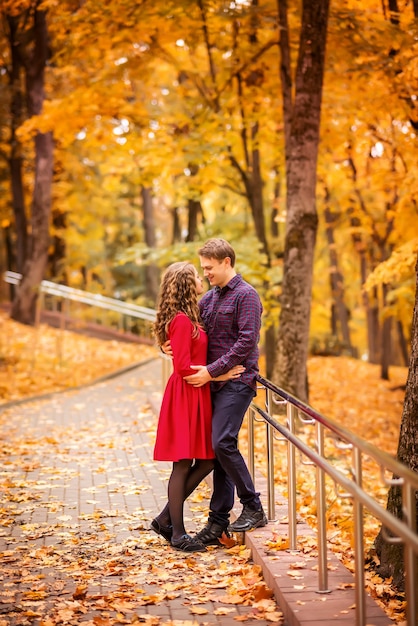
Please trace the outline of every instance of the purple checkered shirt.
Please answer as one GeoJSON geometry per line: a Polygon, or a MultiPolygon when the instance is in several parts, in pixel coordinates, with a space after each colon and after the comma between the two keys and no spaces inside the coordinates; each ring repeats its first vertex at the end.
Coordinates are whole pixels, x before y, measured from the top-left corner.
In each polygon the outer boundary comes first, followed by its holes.
{"type": "MultiPolygon", "coordinates": [[[[203,296],[199,303],[202,319],[208,335],[208,364],[207,368],[211,376],[215,377],[225,373],[234,366],[240,364],[247,368],[240,378],[241,381],[256,389],[256,382],[255,378],[258,371],[258,345],[261,323],[262,305],[256,290],[244,280],[241,275],[236,274],[224,288],[214,287],[203,296]]],[[[211,383],[214,391],[225,383],[211,383]]]]}

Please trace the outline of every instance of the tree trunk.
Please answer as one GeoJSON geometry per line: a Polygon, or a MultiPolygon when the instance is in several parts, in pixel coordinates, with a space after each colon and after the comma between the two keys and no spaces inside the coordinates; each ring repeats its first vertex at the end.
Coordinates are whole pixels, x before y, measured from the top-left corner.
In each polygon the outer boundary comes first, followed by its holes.
{"type": "Polygon", "coordinates": [[[14,148],[12,147],[12,154],[10,158],[10,172],[13,210],[14,215],[16,238],[16,271],[22,274],[28,250],[28,245],[27,222],[24,201],[22,174],[22,161],[20,156],[16,156],[14,148]]]}
{"type": "Polygon", "coordinates": [[[376,289],[373,289],[373,295],[371,300],[367,293],[363,294],[363,302],[366,313],[367,329],[368,351],[368,362],[374,364],[378,364],[380,360],[380,338],[381,334],[379,318],[379,312],[377,292],[376,289]]]}
{"type": "MultiPolygon", "coordinates": [[[[31,210],[31,230],[30,249],[23,270],[23,276],[12,305],[11,317],[25,324],[33,324],[35,320],[35,310],[38,288],[44,276],[48,258],[49,234],[49,225],[51,205],[51,193],[53,166],[53,139],[51,133],[38,133],[35,138],[34,187],[31,210]]],[[[44,87],[46,63],[49,55],[46,13],[35,8],[34,12],[27,15],[33,17],[33,33],[32,46],[21,52],[21,60],[25,67],[26,89],[29,116],[37,115],[41,113],[45,96],[44,87]]]]}
{"type": "MultiPolygon", "coordinates": [[[[154,214],[151,189],[143,187],[141,191],[142,196],[143,212],[144,235],[146,244],[150,248],[156,248],[156,238],[154,214]]],[[[159,287],[159,269],[155,264],[151,263],[145,267],[146,295],[154,305],[157,298],[159,287]]]]}
{"type": "MultiPolygon", "coordinates": [[[[411,351],[405,397],[401,422],[399,441],[397,455],[397,460],[409,467],[413,472],[418,472],[418,259],[416,269],[416,291],[411,333],[411,351]]],[[[394,585],[401,591],[404,587],[404,562],[402,545],[389,543],[385,540],[382,527],[375,541],[376,550],[380,559],[379,574],[384,578],[392,577],[394,585]]],[[[402,496],[400,486],[392,486],[388,492],[387,509],[401,519],[403,515],[402,506],[402,496]]],[[[418,522],[418,492],[416,498],[416,513],[418,522]]],[[[385,533],[390,534],[387,528],[385,533]]]]}
{"type": "Polygon", "coordinates": [[[195,241],[197,235],[198,223],[198,217],[202,212],[202,207],[200,201],[192,199],[189,199],[188,204],[188,233],[186,239],[187,242],[191,242],[195,241]]]}
{"type": "MultiPolygon", "coordinates": [[[[272,379],[274,373],[274,369],[276,356],[276,340],[277,326],[275,318],[273,316],[269,316],[269,325],[266,329],[264,345],[266,362],[266,376],[268,379],[272,379]]],[[[277,170],[276,175],[276,182],[274,188],[274,197],[272,209],[270,216],[270,234],[274,241],[275,240],[276,245],[273,244],[273,253],[275,260],[282,256],[282,250],[277,248],[277,240],[280,234],[278,218],[279,217],[280,185],[279,173],[277,170]]]]}
{"type": "MultiPolygon", "coordinates": [[[[287,213],[284,259],[284,268],[280,318],[277,343],[277,355],[273,381],[306,402],[307,398],[307,365],[314,251],[318,221],[315,202],[317,162],[327,26],[329,7],[329,0],[304,0],[295,87],[295,96],[291,114],[285,110],[285,124],[291,120],[291,128],[284,131],[288,144],[286,148],[287,213]]],[[[288,103],[291,95],[286,91],[292,87],[282,82],[283,102],[288,103]]],[[[284,0],[278,0],[279,12],[283,16],[283,4],[284,0]]],[[[290,76],[290,69],[286,68],[286,76],[290,76]]],[[[282,64],[286,61],[282,55],[282,64]]]]}
{"type": "MultiPolygon", "coordinates": [[[[339,267],[338,258],[334,236],[334,222],[336,217],[327,204],[325,211],[326,232],[328,244],[330,261],[330,276],[331,290],[334,303],[334,314],[339,323],[339,327],[341,334],[341,338],[345,348],[350,351],[351,356],[354,352],[351,342],[349,323],[349,312],[344,300],[344,279],[339,267]]],[[[335,328],[339,329],[337,323],[335,328]]]]}
{"type": "Polygon", "coordinates": [[[399,11],[398,0],[388,0],[388,6],[390,14],[390,19],[391,23],[395,25],[399,25],[399,11]]]}
{"type": "MultiPolygon", "coordinates": [[[[6,269],[8,270],[15,271],[16,267],[15,250],[12,239],[12,234],[13,230],[9,221],[3,228],[4,236],[5,253],[6,263],[6,269]]],[[[14,285],[10,285],[13,289],[12,293],[14,293],[14,285]]]]}
{"type": "Polygon", "coordinates": [[[31,247],[29,255],[25,263],[22,280],[16,292],[16,296],[12,304],[11,318],[23,323],[32,325],[35,321],[36,300],[38,295],[38,288],[44,277],[48,258],[50,209],[51,205],[51,196],[53,149],[52,133],[38,133],[35,139],[35,185],[32,204],[31,217],[32,232],[31,237],[31,247]]]}
{"type": "Polygon", "coordinates": [[[398,337],[399,350],[401,355],[401,366],[407,366],[409,358],[408,355],[408,348],[401,320],[397,320],[396,325],[397,329],[398,337]]]}
{"type": "MultiPolygon", "coordinates": [[[[376,364],[379,363],[380,347],[379,343],[380,331],[377,289],[372,289],[372,297],[364,290],[362,296],[363,305],[365,313],[367,325],[368,362],[376,364]]],[[[359,218],[353,214],[354,210],[352,206],[349,209],[353,244],[359,256],[360,268],[360,277],[361,285],[365,284],[368,274],[368,267],[366,253],[366,247],[359,230],[361,226],[359,218]]],[[[354,163],[350,157],[350,162],[353,174],[353,181],[356,182],[357,178],[357,173],[354,163]]],[[[362,206],[364,206],[363,200],[357,190],[357,195],[362,206]]]]}
{"type": "Polygon", "coordinates": [[[16,240],[16,271],[22,274],[28,250],[28,241],[27,222],[24,199],[21,146],[16,134],[16,130],[23,123],[23,96],[22,75],[24,68],[19,55],[19,20],[13,17],[8,17],[9,31],[9,43],[11,55],[11,62],[10,85],[12,94],[10,112],[10,144],[11,148],[9,161],[12,203],[15,222],[16,240]]]}
{"type": "MultiPolygon", "coordinates": [[[[243,89],[244,82],[247,86],[262,84],[264,77],[264,69],[259,67],[244,79],[241,74],[237,74],[238,101],[241,114],[241,123],[242,127],[241,134],[242,152],[244,156],[245,167],[241,166],[236,158],[231,155],[231,161],[240,174],[246,193],[247,198],[250,206],[257,238],[261,244],[263,253],[267,256],[267,266],[270,262],[269,249],[266,235],[263,193],[263,181],[261,171],[260,151],[258,147],[259,139],[259,123],[256,119],[258,106],[256,102],[252,103],[251,117],[255,120],[249,122],[245,104],[246,99],[243,89]]],[[[258,40],[258,23],[257,10],[253,11],[249,39],[250,45],[255,45],[258,40]]],[[[252,0],[252,7],[256,9],[258,1],[252,0]]]]}
{"type": "MultiPolygon", "coordinates": [[[[391,316],[385,316],[381,328],[381,357],[380,361],[381,371],[381,378],[384,380],[389,380],[389,367],[391,363],[391,340],[392,318],[391,316]]],[[[389,290],[389,286],[385,284],[382,289],[383,293],[383,308],[385,307],[387,294],[389,290]]]]}
{"type": "Polygon", "coordinates": [[[382,340],[381,363],[380,361],[381,369],[381,378],[384,380],[389,380],[389,367],[391,364],[391,338],[392,318],[388,317],[383,321],[382,328],[382,340]]]}
{"type": "Polygon", "coordinates": [[[178,207],[176,205],[172,210],[173,226],[172,235],[172,239],[171,243],[173,244],[178,242],[181,241],[181,225],[180,223],[178,207]]]}
{"type": "Polygon", "coordinates": [[[66,213],[58,210],[55,211],[53,211],[52,218],[54,234],[52,241],[52,250],[49,256],[48,263],[50,270],[50,274],[53,280],[64,284],[68,284],[68,278],[65,266],[66,254],[66,240],[59,234],[65,232],[67,224],[66,213]]]}
{"type": "Polygon", "coordinates": [[[280,191],[281,189],[279,176],[279,172],[277,170],[276,175],[276,181],[274,187],[274,195],[273,204],[270,217],[270,231],[271,235],[274,239],[278,238],[280,234],[279,223],[279,215],[280,191]]]}
{"type": "MultiPolygon", "coordinates": [[[[250,201],[255,228],[257,237],[261,244],[263,252],[267,257],[267,265],[270,262],[268,245],[266,235],[263,196],[263,182],[261,172],[260,152],[257,148],[253,148],[252,152],[251,185],[250,201]]],[[[251,129],[252,141],[253,146],[258,143],[258,135],[259,125],[257,121],[251,129]]]]}
{"type": "Polygon", "coordinates": [[[265,341],[264,348],[265,352],[266,368],[266,377],[271,380],[272,380],[274,373],[275,362],[276,356],[276,327],[273,325],[271,325],[266,328],[265,335],[265,341]]]}

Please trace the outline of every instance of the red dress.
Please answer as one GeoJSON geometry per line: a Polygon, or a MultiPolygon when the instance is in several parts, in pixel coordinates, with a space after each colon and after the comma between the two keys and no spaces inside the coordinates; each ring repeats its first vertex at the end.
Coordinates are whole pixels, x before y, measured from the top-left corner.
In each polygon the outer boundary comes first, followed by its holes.
{"type": "Polygon", "coordinates": [[[209,382],[202,387],[196,388],[184,381],[182,378],[197,371],[190,369],[190,365],[205,365],[207,361],[207,335],[201,328],[198,337],[192,338],[193,326],[188,316],[180,312],[175,317],[170,324],[168,336],[170,340],[173,353],[173,371],[166,385],[161,406],[154,450],[154,460],[167,461],[178,461],[184,459],[203,459],[214,458],[211,438],[212,434],[211,422],[212,418],[212,411],[209,382]]]}

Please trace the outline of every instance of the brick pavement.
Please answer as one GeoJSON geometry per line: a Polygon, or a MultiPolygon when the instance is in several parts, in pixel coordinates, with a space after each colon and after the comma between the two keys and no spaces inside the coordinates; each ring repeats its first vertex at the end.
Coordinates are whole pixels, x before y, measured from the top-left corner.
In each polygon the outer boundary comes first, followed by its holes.
{"type": "MultiPolygon", "coordinates": [[[[152,462],[152,446],[161,391],[161,365],[157,360],[95,385],[9,408],[0,415],[0,436],[3,443],[1,481],[3,495],[0,511],[0,548],[3,562],[0,577],[0,626],[53,626],[60,624],[99,626],[141,623],[172,626],[207,624],[230,626],[242,620],[249,626],[262,623],[302,626],[333,625],[341,621],[348,626],[355,625],[353,578],[334,556],[329,555],[329,584],[332,594],[318,595],[315,563],[289,575],[299,556],[285,552],[268,551],[266,544],[273,530],[285,536],[288,528],[278,521],[243,536],[246,546],[210,549],[208,553],[189,556],[175,551],[149,529],[149,522],[165,502],[170,464],[152,462]],[[285,615],[285,621],[279,617],[278,608],[269,598],[265,583],[273,590],[285,615]],[[264,584],[249,558],[250,551],[254,562],[264,571],[264,584]]],[[[186,505],[186,527],[192,532],[206,521],[209,488],[204,486],[186,505]]],[[[368,625],[387,626],[392,623],[369,598],[367,604],[368,625]]],[[[286,503],[278,501],[277,521],[287,517],[286,503]]],[[[312,537],[313,531],[303,523],[298,530],[301,537],[312,537]]],[[[257,487],[265,498],[265,482],[257,475],[257,487]]]]}
{"type": "MultiPolygon", "coordinates": [[[[58,624],[101,626],[144,623],[152,625],[237,624],[234,618],[245,619],[248,626],[263,623],[283,623],[274,600],[268,598],[269,593],[245,546],[209,549],[205,554],[186,555],[175,550],[149,529],[149,522],[165,503],[170,464],[152,461],[152,447],[157,417],[149,407],[161,398],[161,366],[158,360],[98,384],[6,408],[0,415],[1,465],[0,548],[2,565],[0,575],[0,626],[54,626],[58,624]]],[[[185,508],[187,529],[192,532],[206,520],[208,487],[204,485],[185,508]]]]}

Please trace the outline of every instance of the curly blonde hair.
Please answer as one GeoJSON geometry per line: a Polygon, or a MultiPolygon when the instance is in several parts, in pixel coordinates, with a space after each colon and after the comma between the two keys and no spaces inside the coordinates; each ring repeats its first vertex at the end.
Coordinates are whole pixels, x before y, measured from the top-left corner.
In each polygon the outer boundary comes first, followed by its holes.
{"type": "Polygon", "coordinates": [[[153,333],[160,347],[167,339],[168,329],[169,325],[178,312],[184,312],[190,319],[194,328],[193,333],[193,337],[198,336],[199,329],[202,325],[198,304],[198,297],[196,285],[196,269],[190,262],[177,262],[170,265],[164,273],[160,288],[156,318],[153,327],[153,333]]]}

